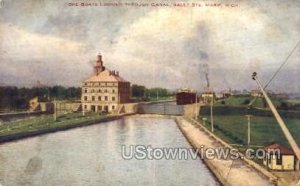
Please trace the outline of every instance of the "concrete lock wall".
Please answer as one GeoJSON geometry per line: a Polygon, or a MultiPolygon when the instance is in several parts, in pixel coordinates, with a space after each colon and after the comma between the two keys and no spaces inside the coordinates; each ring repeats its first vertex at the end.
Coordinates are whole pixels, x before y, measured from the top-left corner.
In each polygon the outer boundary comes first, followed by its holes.
{"type": "Polygon", "coordinates": [[[140,114],[150,114],[167,115],[183,115],[184,113],[184,107],[181,105],[177,105],[173,103],[144,103],[139,105],[138,110],[137,112],[140,114]]]}

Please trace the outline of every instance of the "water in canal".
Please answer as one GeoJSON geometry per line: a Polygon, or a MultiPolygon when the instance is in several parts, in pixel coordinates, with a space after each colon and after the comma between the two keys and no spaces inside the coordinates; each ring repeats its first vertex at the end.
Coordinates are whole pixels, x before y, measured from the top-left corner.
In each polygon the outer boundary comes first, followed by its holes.
{"type": "Polygon", "coordinates": [[[0,185],[4,186],[27,185],[68,185],[72,186],[81,185],[147,185],[187,185],[191,186],[196,185],[218,185],[215,179],[202,162],[198,159],[179,160],[178,158],[174,160],[160,159],[162,160],[140,160],[134,159],[128,160],[124,160],[121,155],[121,145],[150,145],[154,148],[159,147],[185,147],[190,148],[190,146],[182,134],[173,120],[161,118],[145,118],[129,117],[124,119],[99,124],[45,135],[0,145],[0,185]]]}

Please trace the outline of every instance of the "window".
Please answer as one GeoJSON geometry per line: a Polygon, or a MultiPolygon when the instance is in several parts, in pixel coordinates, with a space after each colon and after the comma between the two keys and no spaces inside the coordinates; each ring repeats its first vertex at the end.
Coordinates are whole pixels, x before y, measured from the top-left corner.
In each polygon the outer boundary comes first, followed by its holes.
{"type": "Polygon", "coordinates": [[[98,96],[98,101],[101,101],[101,96],[98,96]]]}
{"type": "Polygon", "coordinates": [[[276,158],[276,165],[282,165],[282,155],[277,155],[276,158]]]}
{"type": "Polygon", "coordinates": [[[95,101],[95,96],[92,96],[92,101],[95,101]]]}
{"type": "Polygon", "coordinates": [[[86,94],[88,92],[86,88],[84,91],[86,94]]]}
{"type": "MultiPolygon", "coordinates": [[[[87,96],[84,96],[84,101],[87,101],[87,96]]],[[[85,104],[85,106],[86,106],[86,105],[85,104]]]]}
{"type": "Polygon", "coordinates": [[[115,108],[114,104],[112,107],[112,110],[116,109],[115,108]]]}
{"type": "Polygon", "coordinates": [[[98,111],[101,111],[102,110],[102,106],[98,106],[98,111]]]}
{"type": "Polygon", "coordinates": [[[105,101],[108,101],[108,96],[105,96],[105,101]]]}
{"type": "Polygon", "coordinates": [[[87,84],[89,83],[84,83],[85,86],[89,85],[87,84]]]}
{"type": "Polygon", "coordinates": [[[115,93],[115,91],[116,90],[112,89],[112,93],[115,93]]]}
{"type": "Polygon", "coordinates": [[[107,93],[107,89],[105,89],[104,92],[107,93]]]}
{"type": "Polygon", "coordinates": [[[112,101],[115,101],[115,97],[112,97],[112,101]]]}

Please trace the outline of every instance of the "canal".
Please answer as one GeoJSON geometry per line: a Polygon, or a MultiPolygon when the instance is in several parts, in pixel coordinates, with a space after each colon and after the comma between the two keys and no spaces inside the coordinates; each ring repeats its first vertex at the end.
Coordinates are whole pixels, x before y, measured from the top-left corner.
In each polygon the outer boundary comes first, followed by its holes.
{"type": "Polygon", "coordinates": [[[191,159],[193,158],[168,160],[163,158],[159,160],[138,160],[134,158],[130,160],[125,160],[122,156],[122,145],[128,147],[131,145],[150,145],[155,148],[169,147],[174,148],[191,148],[191,147],[179,130],[174,120],[162,118],[129,117],[118,120],[94,125],[40,136],[0,145],[0,185],[4,186],[15,185],[73,185],[71,186],[82,185],[163,185],[206,185],[210,186],[219,184],[200,159],[191,159]]]}

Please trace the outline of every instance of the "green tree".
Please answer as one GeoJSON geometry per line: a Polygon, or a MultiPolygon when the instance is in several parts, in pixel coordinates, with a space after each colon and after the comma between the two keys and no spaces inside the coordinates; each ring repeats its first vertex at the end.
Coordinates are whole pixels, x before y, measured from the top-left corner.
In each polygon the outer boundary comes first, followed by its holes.
{"type": "Polygon", "coordinates": [[[131,87],[132,98],[133,97],[141,98],[144,97],[146,88],[145,87],[145,86],[133,84],[131,87]]]}

